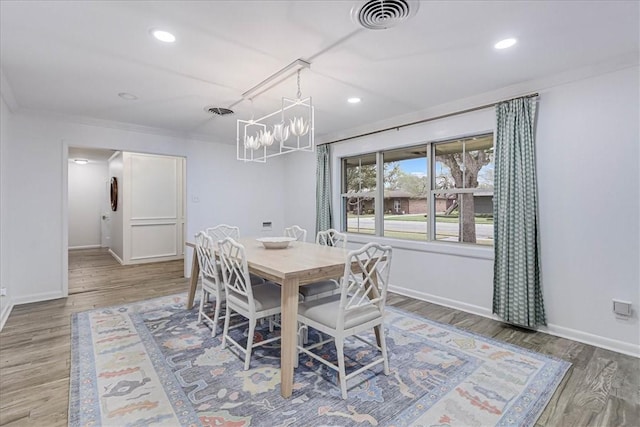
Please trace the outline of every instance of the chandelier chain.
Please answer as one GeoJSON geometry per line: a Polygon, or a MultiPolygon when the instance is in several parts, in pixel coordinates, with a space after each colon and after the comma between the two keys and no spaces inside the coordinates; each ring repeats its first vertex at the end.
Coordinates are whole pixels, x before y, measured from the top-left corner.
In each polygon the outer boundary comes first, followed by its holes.
{"type": "Polygon", "coordinates": [[[297,94],[297,98],[300,99],[302,98],[302,95],[300,87],[300,70],[298,70],[297,73],[297,90],[298,88],[297,94]]]}

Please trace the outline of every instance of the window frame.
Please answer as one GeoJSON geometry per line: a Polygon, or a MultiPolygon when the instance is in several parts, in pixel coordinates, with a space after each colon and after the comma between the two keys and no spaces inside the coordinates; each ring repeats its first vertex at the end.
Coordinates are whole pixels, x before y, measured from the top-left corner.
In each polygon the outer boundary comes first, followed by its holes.
{"type": "Polygon", "coordinates": [[[438,145],[461,140],[491,136],[495,149],[495,135],[493,131],[485,131],[464,136],[424,142],[420,143],[380,149],[374,152],[365,152],[337,157],[341,170],[341,175],[340,189],[344,190],[346,183],[346,160],[376,154],[376,186],[374,198],[375,215],[375,229],[373,234],[361,233],[347,230],[347,208],[345,202],[345,192],[341,190],[341,231],[351,234],[350,241],[358,241],[360,237],[372,237],[383,242],[389,241],[400,242],[409,249],[420,248],[434,243],[440,247],[447,245],[453,249],[451,254],[460,254],[454,248],[462,248],[465,255],[485,259],[489,258],[486,252],[494,250],[494,244],[487,245],[483,244],[458,241],[454,242],[436,239],[436,207],[435,198],[437,194],[469,194],[494,197],[494,189],[480,188],[459,188],[437,189],[435,170],[436,162],[435,153],[438,145]],[[427,168],[429,188],[427,192],[427,208],[428,216],[426,240],[416,240],[384,236],[384,154],[401,149],[417,149],[419,148],[426,149],[427,168]]]}

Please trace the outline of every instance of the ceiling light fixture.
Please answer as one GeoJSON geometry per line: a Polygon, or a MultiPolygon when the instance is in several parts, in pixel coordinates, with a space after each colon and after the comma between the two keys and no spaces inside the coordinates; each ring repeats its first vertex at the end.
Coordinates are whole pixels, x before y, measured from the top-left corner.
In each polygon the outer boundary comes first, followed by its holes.
{"type": "Polygon", "coordinates": [[[517,43],[517,39],[513,38],[507,38],[496,43],[494,46],[495,49],[505,49],[513,46],[517,43]]]}
{"type": "Polygon", "coordinates": [[[347,99],[347,102],[352,104],[356,104],[361,102],[361,99],[358,97],[351,97],[347,99]]]}
{"type": "Polygon", "coordinates": [[[282,97],[281,107],[277,110],[258,119],[243,120],[237,119],[237,159],[246,162],[258,162],[265,163],[268,158],[296,151],[306,151],[311,152],[315,151],[314,140],[314,110],[311,97],[302,98],[300,86],[300,71],[304,68],[310,68],[310,62],[298,59],[261,82],[243,94],[243,98],[252,101],[255,97],[279,83],[291,75],[292,71],[297,73],[297,94],[295,99],[282,97]],[[266,85],[270,86],[260,92],[266,85]]]}
{"type": "Polygon", "coordinates": [[[157,40],[167,43],[171,43],[175,42],[176,38],[172,33],[163,30],[159,30],[155,29],[151,31],[151,33],[157,40]]]}
{"type": "Polygon", "coordinates": [[[84,165],[90,162],[89,161],[88,159],[87,159],[74,159],[75,164],[84,165]]]}

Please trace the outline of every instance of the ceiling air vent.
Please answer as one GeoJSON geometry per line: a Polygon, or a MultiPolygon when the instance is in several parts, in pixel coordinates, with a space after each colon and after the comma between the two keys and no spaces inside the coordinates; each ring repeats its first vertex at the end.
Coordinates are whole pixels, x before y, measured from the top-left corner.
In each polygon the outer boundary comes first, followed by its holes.
{"type": "Polygon", "coordinates": [[[351,13],[354,20],[365,28],[375,30],[391,28],[405,21],[414,15],[417,11],[419,7],[419,1],[399,0],[369,0],[353,8],[351,13]]]}
{"type": "Polygon", "coordinates": [[[204,110],[209,113],[222,116],[234,114],[234,111],[230,109],[221,107],[211,107],[207,106],[204,110]]]}

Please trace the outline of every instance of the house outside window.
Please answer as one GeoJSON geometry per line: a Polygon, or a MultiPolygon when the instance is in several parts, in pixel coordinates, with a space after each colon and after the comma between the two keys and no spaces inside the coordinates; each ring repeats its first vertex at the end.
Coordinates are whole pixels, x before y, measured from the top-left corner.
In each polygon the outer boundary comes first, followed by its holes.
{"type": "Polygon", "coordinates": [[[493,134],[486,134],[461,139],[428,143],[416,146],[342,158],[342,229],[348,232],[369,234],[403,240],[458,242],[493,246],[493,134]]]}

